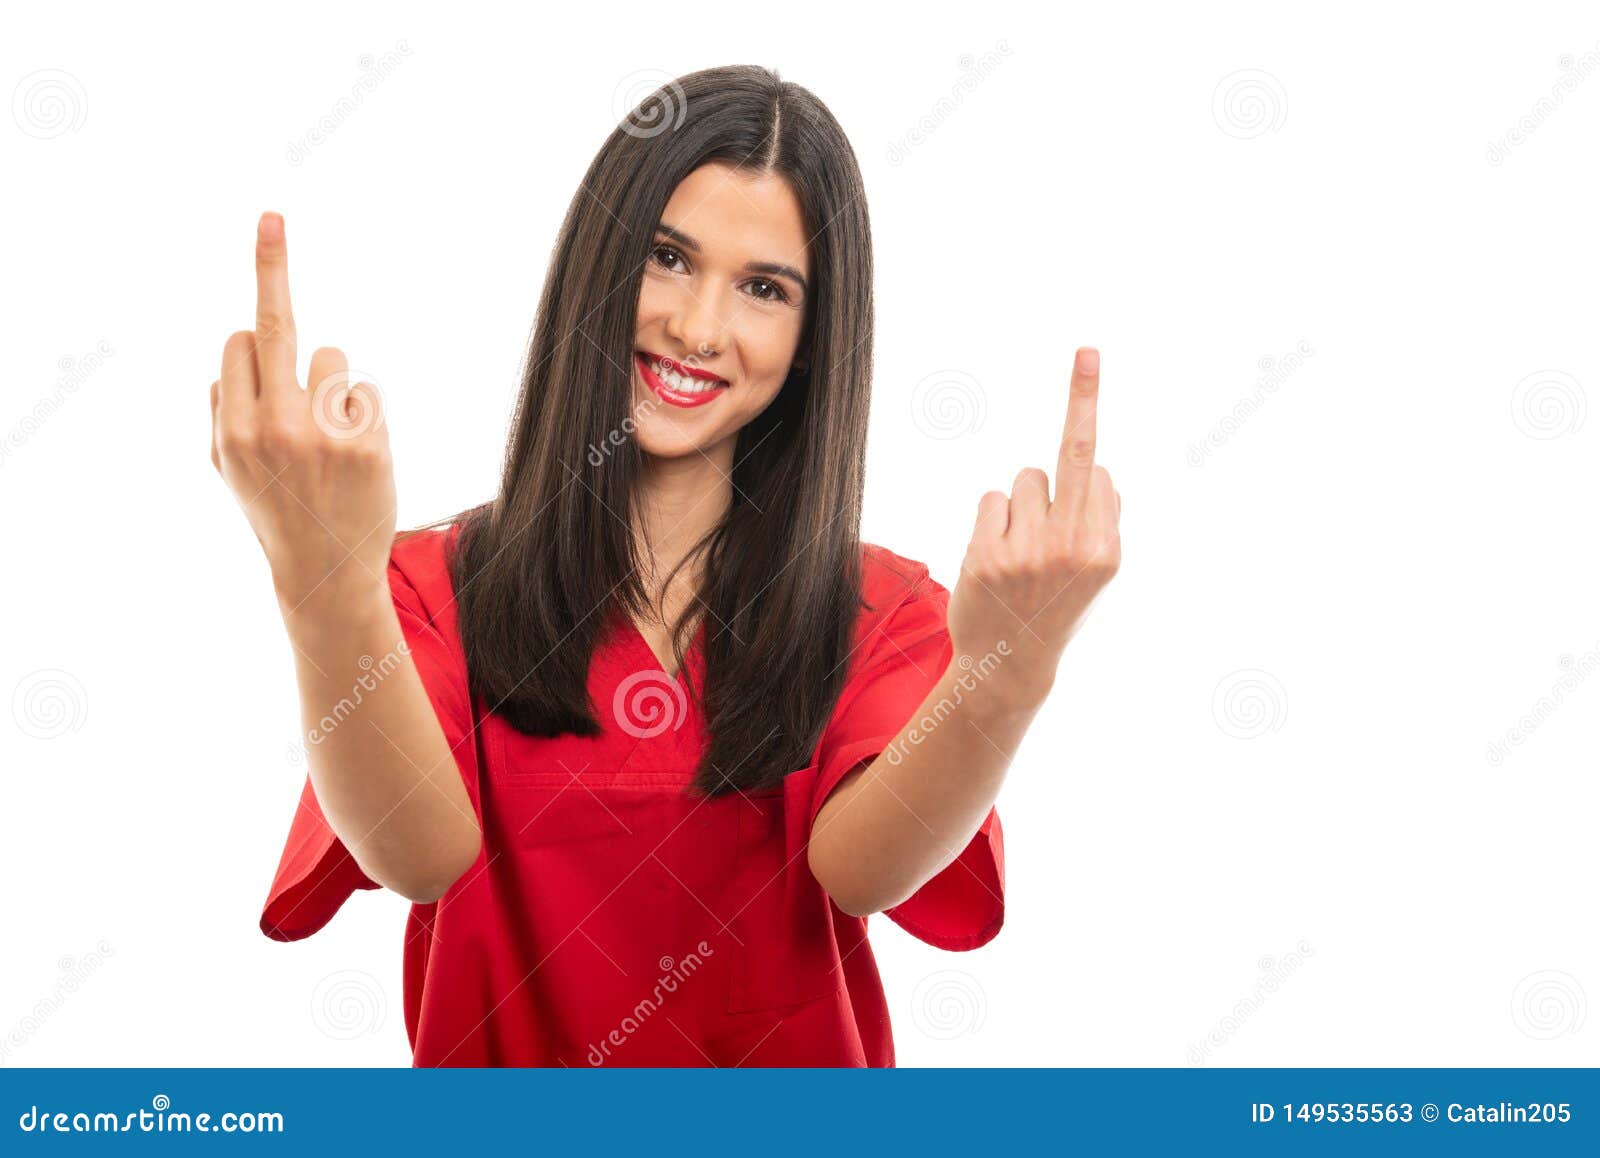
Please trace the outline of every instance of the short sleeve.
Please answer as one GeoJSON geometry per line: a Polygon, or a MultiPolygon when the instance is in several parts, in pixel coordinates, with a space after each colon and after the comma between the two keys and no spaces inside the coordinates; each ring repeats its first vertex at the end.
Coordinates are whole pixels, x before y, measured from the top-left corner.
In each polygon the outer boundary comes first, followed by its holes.
{"type": "MultiPolygon", "coordinates": [[[[914,593],[882,619],[860,649],[866,657],[847,685],[818,746],[818,771],[809,812],[812,826],[829,793],[858,765],[875,759],[898,736],[951,663],[953,649],[945,622],[950,592],[923,571],[914,593]]],[[[969,950],[987,943],[999,932],[1004,916],[1003,835],[997,811],[993,807],[960,855],[902,903],[884,911],[887,916],[920,940],[946,950],[969,950]]]]}
{"type": "MultiPolygon", "coordinates": [[[[448,577],[438,543],[431,541],[432,555],[420,555],[416,548],[396,546],[387,569],[390,592],[409,652],[457,763],[473,807],[481,822],[476,739],[464,657],[454,625],[454,615],[430,611],[430,603],[438,608],[448,596],[448,577]]],[[[273,939],[292,942],[321,930],[356,890],[382,887],[365,874],[324,818],[308,773],[260,922],[262,932],[273,939]]]]}

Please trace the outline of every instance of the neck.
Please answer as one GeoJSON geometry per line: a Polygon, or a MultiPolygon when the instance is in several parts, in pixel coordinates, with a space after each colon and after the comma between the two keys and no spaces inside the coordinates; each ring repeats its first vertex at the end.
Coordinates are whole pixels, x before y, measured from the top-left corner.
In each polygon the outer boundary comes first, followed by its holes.
{"type": "Polygon", "coordinates": [[[674,579],[675,596],[661,589],[667,575],[702,537],[721,521],[732,501],[731,473],[733,438],[723,446],[674,458],[645,457],[634,519],[645,588],[654,603],[665,606],[665,618],[672,618],[699,584],[699,562],[690,565],[674,579]]]}

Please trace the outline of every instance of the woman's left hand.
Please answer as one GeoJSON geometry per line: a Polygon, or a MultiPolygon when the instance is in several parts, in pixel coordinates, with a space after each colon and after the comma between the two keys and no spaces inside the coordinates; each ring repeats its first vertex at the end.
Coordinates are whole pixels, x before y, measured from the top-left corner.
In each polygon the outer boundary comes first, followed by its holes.
{"type": "Polygon", "coordinates": [[[986,682],[997,683],[1023,707],[1037,706],[1052,687],[1059,658],[1095,598],[1120,568],[1120,498],[1105,468],[1095,463],[1099,354],[1093,347],[1076,351],[1067,415],[1056,468],[1054,501],[1045,471],[1026,467],[1016,477],[1011,495],[994,490],[982,495],[974,531],[948,608],[947,623],[956,657],[969,656],[975,665],[990,651],[1003,658],[984,674],[986,682]]]}

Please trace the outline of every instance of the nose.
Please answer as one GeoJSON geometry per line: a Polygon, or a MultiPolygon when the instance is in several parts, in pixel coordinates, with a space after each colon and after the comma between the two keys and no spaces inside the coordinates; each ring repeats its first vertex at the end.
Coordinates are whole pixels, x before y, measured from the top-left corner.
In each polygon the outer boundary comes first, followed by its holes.
{"type": "Polygon", "coordinates": [[[722,348],[724,329],[715,300],[708,300],[686,289],[667,324],[668,335],[683,346],[689,355],[702,358],[722,348]]]}

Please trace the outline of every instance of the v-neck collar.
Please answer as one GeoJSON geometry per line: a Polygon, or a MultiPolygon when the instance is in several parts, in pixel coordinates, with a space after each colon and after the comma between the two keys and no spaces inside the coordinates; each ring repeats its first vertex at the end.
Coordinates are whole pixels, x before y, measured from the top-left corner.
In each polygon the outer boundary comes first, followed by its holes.
{"type": "Polygon", "coordinates": [[[665,665],[654,651],[649,642],[630,614],[620,610],[615,615],[621,622],[621,630],[630,640],[636,652],[649,663],[649,668],[659,672],[674,683],[681,683],[687,671],[693,663],[702,645],[705,626],[705,620],[703,615],[693,634],[677,673],[668,672],[665,665]]]}

